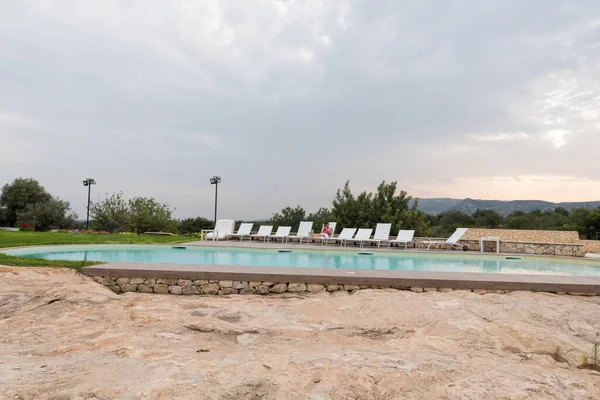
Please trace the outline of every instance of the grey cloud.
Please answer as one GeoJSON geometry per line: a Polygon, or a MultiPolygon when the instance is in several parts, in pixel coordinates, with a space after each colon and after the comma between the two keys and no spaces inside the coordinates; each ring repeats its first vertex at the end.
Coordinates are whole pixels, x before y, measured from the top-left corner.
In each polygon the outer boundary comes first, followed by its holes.
{"type": "Polygon", "coordinates": [[[81,215],[83,208],[81,177],[95,176],[99,193],[123,190],[129,195],[152,195],[177,207],[179,216],[212,215],[212,191],[207,179],[215,173],[223,176],[221,211],[235,218],[266,217],[286,205],[329,206],[336,189],[350,178],[358,189],[375,187],[381,179],[401,181],[406,189],[428,187],[428,194],[440,183],[456,179],[519,175],[564,175],[600,180],[600,173],[580,161],[592,157],[598,144],[597,85],[600,58],[597,50],[599,5],[593,1],[570,3],[541,1],[377,2],[229,2],[207,1],[168,3],[159,1],[127,2],[114,0],[99,2],[4,2],[0,21],[0,135],[4,154],[0,163],[0,184],[21,176],[34,176],[55,193],[71,201],[81,215]],[[473,138],[520,131],[529,138],[491,141],[473,138]],[[563,129],[570,132],[563,147],[555,147],[546,132],[563,129]]]}

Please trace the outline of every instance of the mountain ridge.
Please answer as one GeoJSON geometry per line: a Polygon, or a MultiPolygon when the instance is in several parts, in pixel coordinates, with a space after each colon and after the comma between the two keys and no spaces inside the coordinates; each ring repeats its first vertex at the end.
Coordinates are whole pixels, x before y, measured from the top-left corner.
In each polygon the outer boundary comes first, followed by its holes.
{"type": "Polygon", "coordinates": [[[446,211],[460,211],[470,215],[479,209],[486,209],[495,211],[505,216],[513,212],[518,211],[529,212],[537,210],[546,211],[551,211],[559,207],[565,208],[570,211],[580,208],[594,209],[600,206],[600,201],[572,202],[558,202],[558,203],[540,200],[489,200],[465,198],[466,199],[442,198],[418,198],[418,209],[428,214],[439,214],[446,211]]]}

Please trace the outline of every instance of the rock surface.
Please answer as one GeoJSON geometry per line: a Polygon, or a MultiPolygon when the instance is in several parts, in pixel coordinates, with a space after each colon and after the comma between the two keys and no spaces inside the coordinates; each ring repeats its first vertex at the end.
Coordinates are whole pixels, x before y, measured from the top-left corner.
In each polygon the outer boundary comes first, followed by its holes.
{"type": "MultiPolygon", "coordinates": [[[[600,372],[576,369],[584,355],[590,355],[593,341],[600,341],[600,297],[561,296],[541,293],[478,294],[465,291],[415,293],[390,289],[328,293],[325,289],[316,294],[285,293],[266,297],[237,295],[208,297],[129,293],[118,295],[91,279],[69,269],[0,267],[0,398],[13,399],[338,399],[452,399],[456,398],[595,399],[600,391],[600,372]],[[558,345],[565,362],[556,362],[550,355],[558,345]]],[[[167,288],[171,282],[164,280],[160,284],[167,288]]]]}

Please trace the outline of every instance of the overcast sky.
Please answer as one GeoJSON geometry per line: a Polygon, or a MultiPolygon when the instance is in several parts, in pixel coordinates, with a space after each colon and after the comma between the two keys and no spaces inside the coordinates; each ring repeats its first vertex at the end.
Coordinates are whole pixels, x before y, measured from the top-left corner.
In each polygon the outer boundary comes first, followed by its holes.
{"type": "Polygon", "coordinates": [[[311,212],[322,206],[330,207],[336,191],[348,179],[355,190],[372,190],[383,180],[397,180],[400,187],[416,197],[440,197],[569,201],[600,200],[600,1],[594,0],[573,2],[541,0],[406,1],[144,0],[0,1],[0,186],[18,177],[35,177],[53,194],[69,201],[76,212],[84,216],[87,192],[80,181],[88,176],[96,179],[91,198],[122,190],[126,196],[151,196],[176,208],[176,217],[213,216],[214,187],[208,181],[213,174],[223,176],[219,192],[219,216],[237,218],[265,218],[289,205],[301,205],[311,212]]]}

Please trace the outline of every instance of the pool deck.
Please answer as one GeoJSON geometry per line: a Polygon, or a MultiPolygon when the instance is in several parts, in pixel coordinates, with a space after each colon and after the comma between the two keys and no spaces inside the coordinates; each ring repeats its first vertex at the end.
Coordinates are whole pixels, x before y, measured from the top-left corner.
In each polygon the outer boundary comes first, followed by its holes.
{"type": "MultiPolygon", "coordinates": [[[[148,263],[124,262],[115,262],[106,264],[81,268],[84,274],[94,276],[157,278],[170,278],[198,280],[282,282],[375,286],[501,290],[518,290],[575,293],[586,294],[591,293],[600,294],[600,277],[487,273],[392,271],[357,270],[324,268],[274,267],[223,265],[148,263]]],[[[358,247],[323,246],[311,244],[281,244],[257,242],[221,241],[222,242],[203,241],[184,244],[178,246],[211,246],[262,249],[346,250],[356,252],[358,247]]],[[[425,253],[422,249],[403,250],[371,247],[366,247],[359,250],[371,252],[398,252],[425,253]]],[[[435,253],[456,254],[461,252],[436,250],[435,253]]],[[[481,253],[489,256],[497,253],[481,253]]],[[[504,257],[510,254],[499,254],[504,257]]]]}

